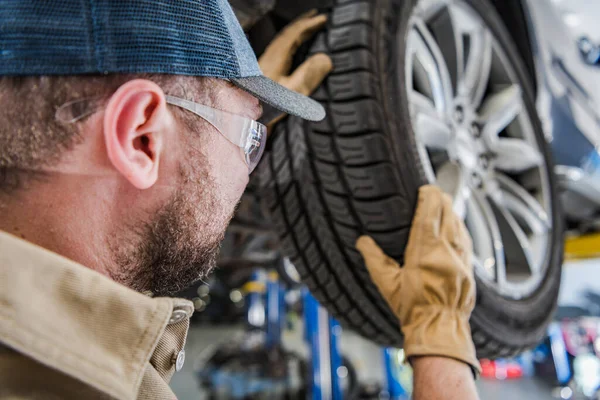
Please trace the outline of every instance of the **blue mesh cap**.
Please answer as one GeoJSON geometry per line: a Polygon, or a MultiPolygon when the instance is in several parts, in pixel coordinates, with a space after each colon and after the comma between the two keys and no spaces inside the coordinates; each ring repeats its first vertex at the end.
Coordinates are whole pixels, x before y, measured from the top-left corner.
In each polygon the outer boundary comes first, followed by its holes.
{"type": "Polygon", "coordinates": [[[315,121],[323,119],[325,115],[323,107],[313,100],[290,90],[263,76],[253,51],[227,0],[0,0],[0,75],[66,75],[122,73],[154,73],[214,77],[228,80],[263,101],[284,112],[315,121]]]}

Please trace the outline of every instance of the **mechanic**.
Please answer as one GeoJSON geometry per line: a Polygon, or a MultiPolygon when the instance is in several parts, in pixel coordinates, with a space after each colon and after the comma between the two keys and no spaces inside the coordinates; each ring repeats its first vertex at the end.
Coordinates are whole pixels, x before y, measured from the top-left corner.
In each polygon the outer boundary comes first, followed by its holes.
{"type": "MultiPolygon", "coordinates": [[[[256,121],[261,113],[259,100],[284,112],[317,121],[325,116],[322,107],[305,96],[314,90],[333,67],[327,55],[315,54],[288,77],[293,55],[300,43],[324,25],[326,17],[308,13],[284,30],[261,57],[260,68],[284,87],[261,75],[258,62],[226,0],[134,1],[66,1],[16,0],[2,3],[0,17],[0,398],[38,399],[69,398],[166,399],[175,397],[167,383],[184,362],[183,350],[193,306],[190,301],[168,297],[208,274],[213,268],[224,232],[265,145],[266,128],[256,121]]],[[[450,200],[433,186],[421,189],[404,268],[385,256],[369,237],[357,242],[374,280],[399,316],[406,339],[406,352],[415,370],[415,399],[476,399],[472,371],[479,370],[467,322],[474,302],[474,287],[470,262],[470,241],[461,221],[452,214],[450,200]]],[[[270,122],[281,116],[269,111],[270,122]]]]}

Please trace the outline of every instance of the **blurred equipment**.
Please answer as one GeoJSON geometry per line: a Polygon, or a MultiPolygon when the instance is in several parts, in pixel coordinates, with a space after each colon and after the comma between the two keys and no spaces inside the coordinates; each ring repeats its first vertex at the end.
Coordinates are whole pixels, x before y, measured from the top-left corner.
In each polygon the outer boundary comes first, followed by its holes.
{"type": "Polygon", "coordinates": [[[523,367],[515,360],[508,360],[498,359],[493,361],[487,360],[481,360],[482,374],[482,378],[489,378],[501,380],[510,379],[518,379],[524,377],[523,367]]]}
{"type": "Polygon", "coordinates": [[[387,348],[383,348],[383,357],[386,377],[387,393],[384,393],[384,397],[394,400],[406,400],[410,398],[413,388],[413,376],[412,369],[405,359],[404,353],[402,349],[387,348]]]}
{"type": "Polygon", "coordinates": [[[296,352],[287,350],[282,341],[282,333],[286,329],[287,315],[286,293],[298,292],[298,288],[291,291],[285,289],[284,282],[280,281],[276,272],[258,269],[253,272],[249,281],[242,285],[240,293],[244,294],[246,307],[246,329],[236,340],[209,348],[196,362],[197,375],[201,386],[213,399],[293,399],[310,398],[314,400],[357,398],[359,389],[356,374],[350,362],[342,357],[339,351],[338,343],[341,327],[312,296],[306,289],[302,289],[301,296],[288,296],[293,301],[302,301],[305,338],[309,355],[308,362],[296,352]]]}
{"type": "Polygon", "coordinates": [[[566,319],[561,322],[552,323],[549,328],[547,338],[534,352],[536,374],[550,384],[558,386],[557,393],[562,399],[587,399],[596,400],[600,399],[600,318],[594,317],[581,317],[572,319],[566,319]]]}
{"type": "Polygon", "coordinates": [[[269,273],[259,268],[252,273],[249,281],[243,284],[239,292],[245,297],[246,313],[246,329],[236,340],[209,348],[196,363],[197,375],[201,386],[214,399],[280,399],[301,398],[305,396],[306,364],[295,352],[286,351],[282,345],[281,336],[286,320],[284,290],[277,278],[277,273],[269,273]]]}

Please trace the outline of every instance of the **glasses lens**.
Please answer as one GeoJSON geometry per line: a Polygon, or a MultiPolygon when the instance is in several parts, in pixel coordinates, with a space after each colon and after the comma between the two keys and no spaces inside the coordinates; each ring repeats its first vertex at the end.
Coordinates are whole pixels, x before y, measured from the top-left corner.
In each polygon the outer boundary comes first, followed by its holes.
{"type": "Polygon", "coordinates": [[[253,171],[259,162],[263,154],[267,138],[267,129],[263,124],[253,121],[250,127],[250,132],[246,141],[245,149],[244,150],[247,164],[249,169],[249,174],[253,171]]]}

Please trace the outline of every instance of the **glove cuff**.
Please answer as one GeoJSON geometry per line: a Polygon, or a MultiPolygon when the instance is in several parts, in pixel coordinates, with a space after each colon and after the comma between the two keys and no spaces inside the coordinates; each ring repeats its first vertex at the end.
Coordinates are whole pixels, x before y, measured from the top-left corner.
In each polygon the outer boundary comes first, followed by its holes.
{"type": "Polygon", "coordinates": [[[471,336],[469,321],[469,314],[453,309],[436,306],[427,306],[423,307],[416,307],[412,310],[410,323],[401,326],[405,337],[404,351],[407,358],[418,356],[438,356],[456,359],[470,365],[476,377],[480,374],[481,368],[476,356],[476,351],[471,336]]]}

